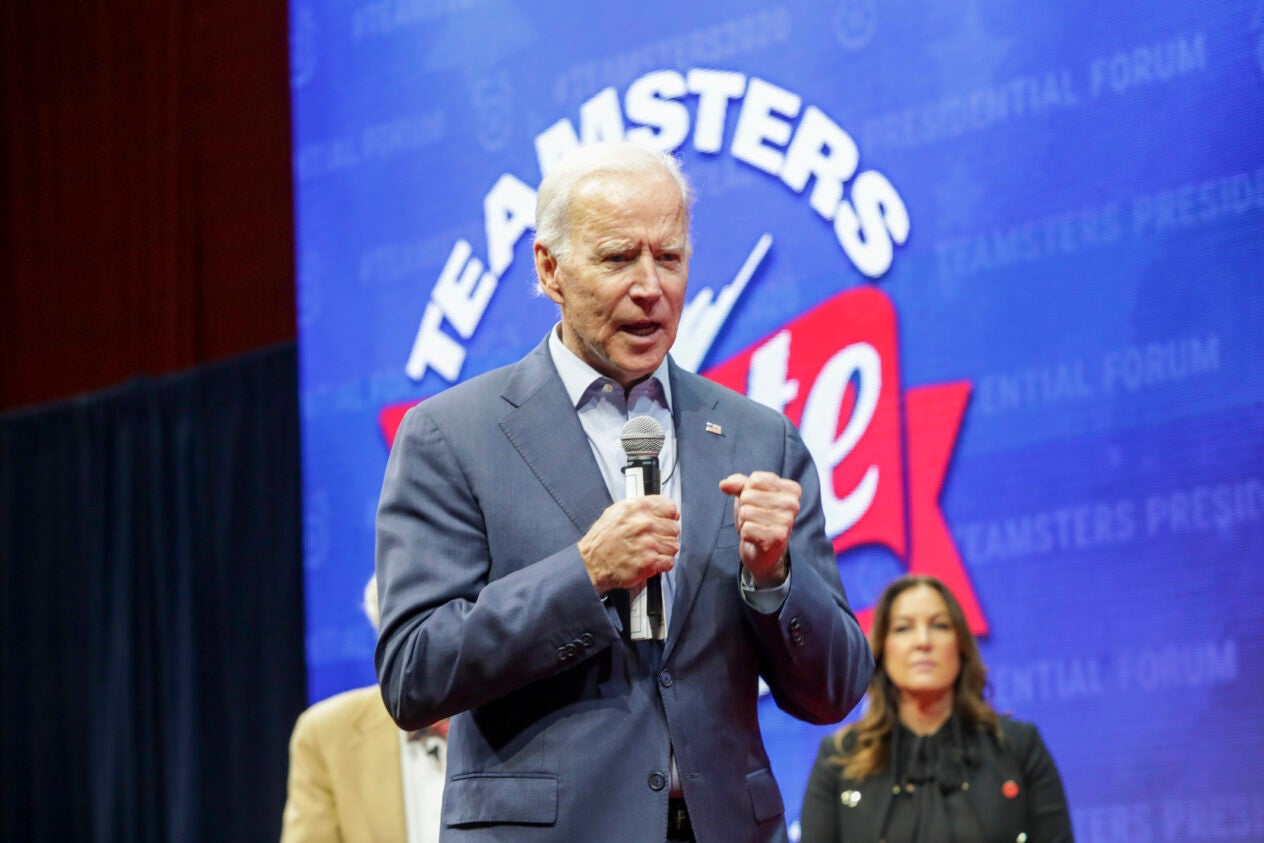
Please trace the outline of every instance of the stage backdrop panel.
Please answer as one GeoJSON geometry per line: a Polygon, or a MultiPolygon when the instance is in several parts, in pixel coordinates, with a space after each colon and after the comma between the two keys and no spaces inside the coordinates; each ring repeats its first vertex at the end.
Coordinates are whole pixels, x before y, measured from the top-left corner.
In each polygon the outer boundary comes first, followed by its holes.
{"type": "MultiPolygon", "coordinates": [[[[373,565],[374,512],[391,437],[404,409],[454,383],[519,358],[555,323],[555,306],[534,294],[530,223],[540,173],[576,142],[632,137],[677,152],[697,189],[689,301],[678,361],[784,412],[799,425],[819,464],[841,574],[862,619],[883,585],[907,570],[943,576],[966,605],[990,668],[997,706],[1038,724],[1064,774],[1079,841],[1263,840],[1264,710],[1264,564],[1264,6],[1257,0],[1206,2],[814,2],[578,3],[481,0],[297,0],[291,3],[310,697],[372,682],[373,634],[357,603],[373,565]]],[[[808,767],[824,730],[785,718],[766,697],[762,720],[794,835],[808,767]]]]}

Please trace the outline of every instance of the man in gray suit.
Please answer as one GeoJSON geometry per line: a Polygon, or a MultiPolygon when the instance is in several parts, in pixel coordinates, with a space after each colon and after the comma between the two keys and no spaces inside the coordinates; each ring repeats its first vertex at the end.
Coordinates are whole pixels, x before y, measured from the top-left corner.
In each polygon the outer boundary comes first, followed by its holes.
{"type": "Polygon", "coordinates": [[[377,575],[382,589],[382,625],[376,656],[385,703],[400,727],[412,730],[451,714],[442,837],[445,841],[785,841],[783,803],[759,732],[757,702],[761,675],[781,709],[811,723],[839,722],[863,695],[873,667],[869,647],[849,607],[824,528],[816,469],[797,432],[784,416],[675,365],[668,356],[686,297],[691,192],[673,157],[625,143],[582,146],[557,165],[539,186],[534,254],[540,289],[560,306],[560,324],[523,360],[448,389],[411,409],[400,428],[387,467],[378,513],[377,575]],[[656,417],[665,430],[662,494],[625,498],[619,433],[628,418],[656,417]],[[627,595],[655,574],[663,575],[666,640],[630,641],[627,595]]]}

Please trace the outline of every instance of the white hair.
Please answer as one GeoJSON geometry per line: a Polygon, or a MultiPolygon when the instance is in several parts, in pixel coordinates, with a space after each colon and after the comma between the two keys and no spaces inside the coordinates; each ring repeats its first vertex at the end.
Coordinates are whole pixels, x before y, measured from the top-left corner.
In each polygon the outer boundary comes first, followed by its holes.
{"type": "Polygon", "coordinates": [[[372,625],[375,631],[379,629],[380,619],[379,602],[376,575],[370,577],[364,588],[363,601],[363,609],[366,616],[372,625]]]}
{"type": "Polygon", "coordinates": [[[649,174],[657,172],[670,176],[679,189],[685,218],[686,236],[685,254],[689,254],[692,246],[688,238],[690,210],[693,200],[693,191],[682,171],[679,160],[671,154],[629,141],[594,143],[578,147],[568,153],[542,180],[537,193],[535,239],[558,261],[568,257],[570,245],[571,205],[575,191],[582,182],[593,176],[611,174],[649,174]]]}

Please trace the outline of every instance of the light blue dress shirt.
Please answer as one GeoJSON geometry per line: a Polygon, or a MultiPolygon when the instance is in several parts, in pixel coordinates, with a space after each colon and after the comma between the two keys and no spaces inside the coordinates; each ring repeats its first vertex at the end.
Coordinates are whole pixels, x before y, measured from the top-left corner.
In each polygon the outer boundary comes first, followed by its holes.
{"type": "MultiPolygon", "coordinates": [[[[672,498],[680,509],[682,521],[688,516],[682,505],[682,483],[671,404],[669,365],[666,356],[654,374],[625,391],[615,380],[599,373],[562,343],[559,323],[549,333],[549,352],[588,439],[593,454],[602,473],[613,501],[624,499],[626,492],[623,473],[627,458],[620,443],[620,434],[628,419],[643,415],[653,418],[663,427],[665,438],[660,456],[661,494],[672,498]]],[[[747,571],[742,570],[741,595],[751,607],[765,614],[777,613],[788,594],[790,577],[773,589],[756,589],[747,571]]],[[[675,591],[675,568],[662,574],[664,622],[669,630],[675,591]]]]}

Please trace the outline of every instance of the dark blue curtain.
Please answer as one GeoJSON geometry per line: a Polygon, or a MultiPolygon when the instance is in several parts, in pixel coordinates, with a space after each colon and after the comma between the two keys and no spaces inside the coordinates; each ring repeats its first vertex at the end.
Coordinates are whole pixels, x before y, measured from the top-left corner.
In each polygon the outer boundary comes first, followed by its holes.
{"type": "Polygon", "coordinates": [[[0,841],[249,841],[278,839],[285,792],[287,734],[305,703],[299,435],[296,350],[292,343],[179,376],[137,381],[115,390],[54,406],[0,416],[0,813],[0,841]]]}

